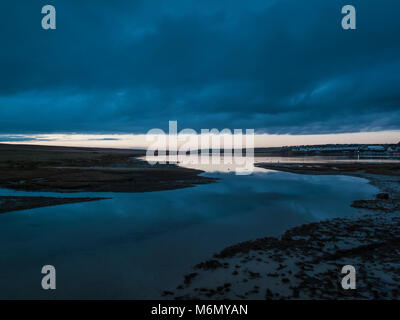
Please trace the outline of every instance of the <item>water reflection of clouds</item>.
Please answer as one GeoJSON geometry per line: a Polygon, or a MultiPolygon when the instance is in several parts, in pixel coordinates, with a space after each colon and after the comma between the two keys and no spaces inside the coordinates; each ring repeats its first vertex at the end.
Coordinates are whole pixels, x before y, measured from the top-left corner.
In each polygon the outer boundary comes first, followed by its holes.
{"type": "Polygon", "coordinates": [[[327,218],[352,215],[357,211],[349,206],[352,200],[370,198],[377,190],[362,179],[350,177],[300,175],[278,172],[258,172],[250,176],[240,176],[230,173],[207,173],[222,178],[218,182],[186,189],[141,193],[91,193],[67,194],[27,192],[0,189],[0,195],[109,196],[113,199],[40,208],[0,215],[0,241],[3,245],[1,271],[4,276],[0,282],[3,289],[0,294],[7,292],[7,296],[37,297],[43,294],[32,281],[39,267],[50,262],[60,267],[60,283],[64,284],[57,290],[58,297],[68,298],[87,297],[108,297],[107,293],[114,292],[120,298],[144,298],[153,297],[163,289],[177,283],[190,266],[208,257],[227,246],[242,241],[281,234],[290,227],[327,218]],[[123,291],[114,278],[116,274],[124,281],[128,291],[123,291]],[[19,283],[25,290],[15,292],[19,283]]]}

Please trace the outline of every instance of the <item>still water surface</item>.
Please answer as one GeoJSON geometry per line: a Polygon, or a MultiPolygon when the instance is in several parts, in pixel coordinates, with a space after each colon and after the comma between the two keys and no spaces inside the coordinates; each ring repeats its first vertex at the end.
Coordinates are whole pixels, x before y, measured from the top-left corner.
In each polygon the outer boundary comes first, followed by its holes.
{"type": "MultiPolygon", "coordinates": [[[[214,253],[234,243],[266,236],[278,235],[293,226],[328,218],[351,216],[358,212],[349,206],[353,200],[373,197],[377,190],[363,179],[343,176],[323,176],[301,175],[259,169],[250,176],[239,176],[223,170],[210,170],[206,175],[221,178],[217,183],[178,190],[143,193],[87,193],[61,194],[69,197],[92,196],[104,196],[112,199],[93,202],[62,205],[0,214],[0,298],[135,298],[142,299],[159,297],[162,290],[174,288],[190,270],[190,266],[210,257],[214,253]],[[55,265],[57,272],[57,290],[49,292],[41,289],[41,267],[47,264],[55,265]]],[[[0,195],[28,195],[61,196],[57,193],[19,192],[2,189],[0,195]]]]}

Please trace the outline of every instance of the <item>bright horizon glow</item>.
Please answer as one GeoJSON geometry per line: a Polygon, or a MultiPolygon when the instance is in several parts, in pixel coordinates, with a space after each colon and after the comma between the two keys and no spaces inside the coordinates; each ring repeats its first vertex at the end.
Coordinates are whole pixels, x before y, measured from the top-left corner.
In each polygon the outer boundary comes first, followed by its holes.
{"type": "MultiPolygon", "coordinates": [[[[113,148],[145,149],[151,144],[146,139],[146,134],[0,134],[0,143],[40,145],[55,146],[113,148]]],[[[398,131],[362,132],[356,133],[326,134],[294,135],[286,134],[282,135],[274,134],[255,134],[255,148],[306,145],[341,144],[397,144],[400,140],[400,130],[398,131]]]]}

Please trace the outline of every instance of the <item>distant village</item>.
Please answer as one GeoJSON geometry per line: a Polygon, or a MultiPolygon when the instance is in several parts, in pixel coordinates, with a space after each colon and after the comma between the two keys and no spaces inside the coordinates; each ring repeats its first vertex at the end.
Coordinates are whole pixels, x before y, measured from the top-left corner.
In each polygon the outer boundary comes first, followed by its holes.
{"type": "Polygon", "coordinates": [[[360,145],[351,144],[351,145],[344,144],[336,145],[319,145],[305,146],[283,147],[281,151],[286,153],[299,154],[344,154],[346,155],[351,154],[358,155],[356,154],[369,155],[396,155],[400,156],[400,142],[397,144],[382,144],[360,145]]]}
{"type": "Polygon", "coordinates": [[[397,144],[340,144],[316,145],[288,146],[277,148],[257,148],[254,152],[269,155],[291,156],[312,155],[340,155],[355,156],[359,155],[366,156],[393,156],[400,157],[400,142],[397,144]]]}

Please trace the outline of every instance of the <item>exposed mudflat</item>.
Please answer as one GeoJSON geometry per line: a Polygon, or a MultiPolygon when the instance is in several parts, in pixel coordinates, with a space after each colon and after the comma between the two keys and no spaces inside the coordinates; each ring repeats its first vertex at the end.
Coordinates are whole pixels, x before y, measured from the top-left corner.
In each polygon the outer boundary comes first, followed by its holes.
{"type": "Polygon", "coordinates": [[[73,203],[94,201],[101,200],[107,198],[88,198],[90,197],[82,198],[70,198],[48,197],[39,197],[17,196],[0,196],[0,214],[12,211],[22,210],[42,207],[73,203]]]}
{"type": "Polygon", "coordinates": [[[399,166],[385,165],[363,167],[363,165],[330,165],[322,164],[305,166],[300,164],[282,165],[260,164],[259,166],[271,169],[307,174],[347,174],[366,178],[382,192],[374,199],[355,201],[352,206],[358,208],[360,213],[350,218],[338,218],[304,225],[290,229],[279,237],[269,237],[240,243],[227,248],[216,254],[209,261],[204,261],[193,267],[177,287],[164,291],[163,297],[175,299],[400,299],[400,213],[398,206],[400,197],[399,166]],[[353,265],[357,272],[357,290],[344,290],[341,285],[342,276],[341,270],[344,265],[353,265]]]}
{"type": "MultiPolygon", "coordinates": [[[[164,190],[170,190],[189,187],[200,184],[212,183],[218,179],[200,176],[201,170],[188,169],[168,164],[151,166],[147,162],[135,158],[144,155],[144,151],[112,149],[53,147],[21,145],[0,144],[0,188],[5,188],[24,191],[51,192],[146,192],[164,190]]],[[[0,211],[5,212],[8,207],[0,203],[0,211]]],[[[29,208],[29,201],[24,201],[24,208],[29,208]]],[[[39,199],[31,202],[36,204],[30,208],[38,206],[39,199]]],[[[49,201],[41,198],[47,205],[51,205],[49,201]]]]}

